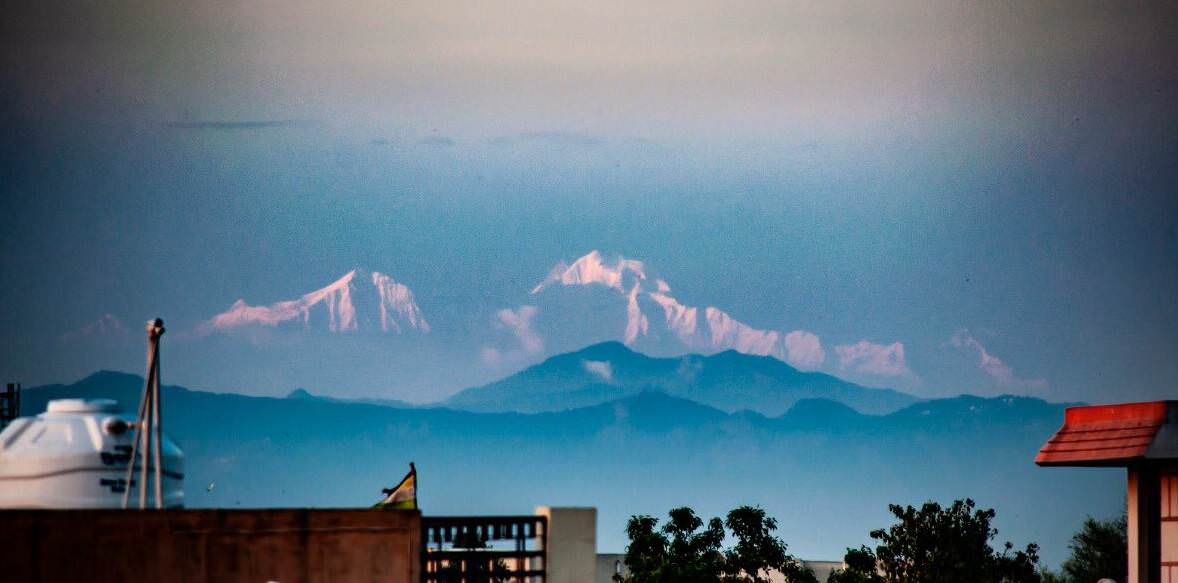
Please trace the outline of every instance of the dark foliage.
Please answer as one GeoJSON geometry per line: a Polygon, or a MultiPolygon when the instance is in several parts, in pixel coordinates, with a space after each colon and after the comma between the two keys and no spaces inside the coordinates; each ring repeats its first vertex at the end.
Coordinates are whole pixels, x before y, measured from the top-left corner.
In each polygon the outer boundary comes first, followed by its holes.
{"type": "Polygon", "coordinates": [[[1038,560],[1038,547],[1034,543],[1017,552],[1011,543],[1006,543],[999,554],[989,544],[998,533],[991,525],[995,513],[992,509],[978,510],[972,500],[957,500],[946,509],[931,501],[919,508],[892,505],[888,508],[899,521],[887,529],[877,529],[869,534],[880,543],[873,550],[863,547],[857,550],[849,549],[845,559],[848,568],[833,575],[831,581],[838,583],[1040,583],[1041,579],[1036,567],[1038,560]]]}
{"type": "Polygon", "coordinates": [[[1088,517],[1085,521],[1080,531],[1073,535],[1070,545],[1071,555],[1062,565],[1062,571],[1058,574],[1051,574],[1050,578],[1053,583],[1086,583],[1106,578],[1118,581],[1127,581],[1128,571],[1128,553],[1127,526],[1125,517],[1106,521],[1101,521],[1088,517]]]}
{"type": "Polygon", "coordinates": [[[702,530],[704,523],[690,508],[682,507],[669,512],[669,521],[664,527],[664,532],[669,538],[666,557],[661,570],[665,581],[680,581],[684,583],[704,583],[716,580],[716,575],[723,568],[723,556],[720,549],[724,538],[723,525],[719,518],[712,518],[702,530]]]}
{"type": "Polygon", "coordinates": [[[780,571],[789,583],[817,583],[813,573],[786,552],[786,545],[772,533],[777,529],[776,520],[766,516],[763,509],[743,506],[729,512],[726,522],[714,517],[706,523],[689,508],[685,507],[670,510],[668,522],[658,529],[658,519],[648,516],[633,516],[626,529],[630,540],[625,559],[628,574],[613,576],[618,583],[768,583],[771,571],[780,571]],[[736,542],[730,549],[722,549],[726,525],[736,542]]]}
{"type": "Polygon", "coordinates": [[[885,580],[877,572],[877,563],[874,551],[863,545],[860,549],[848,549],[844,559],[847,568],[832,573],[828,579],[828,583],[881,583],[885,580]]]}

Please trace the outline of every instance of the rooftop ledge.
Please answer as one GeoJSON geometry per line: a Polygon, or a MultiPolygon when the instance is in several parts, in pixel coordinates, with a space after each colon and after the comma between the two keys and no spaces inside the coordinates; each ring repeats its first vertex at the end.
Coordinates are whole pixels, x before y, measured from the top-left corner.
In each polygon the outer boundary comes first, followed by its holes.
{"type": "Polygon", "coordinates": [[[1178,460],[1178,401],[1160,401],[1071,407],[1066,410],[1064,425],[1043,445],[1035,459],[1036,464],[1042,466],[1100,466],[1121,467],[1144,462],[1178,460]]]}

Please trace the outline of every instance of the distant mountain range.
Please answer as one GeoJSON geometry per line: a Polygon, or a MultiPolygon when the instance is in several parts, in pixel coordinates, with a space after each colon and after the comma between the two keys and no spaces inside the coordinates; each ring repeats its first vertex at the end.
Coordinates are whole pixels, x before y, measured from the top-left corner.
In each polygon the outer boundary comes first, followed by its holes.
{"type": "Polygon", "coordinates": [[[416,405],[395,399],[361,398],[345,399],[313,394],[302,388],[298,388],[293,390],[285,396],[286,399],[301,400],[315,400],[328,402],[376,405],[399,408],[414,408],[416,405]]]}
{"type": "MultiPolygon", "coordinates": [[[[414,402],[440,398],[458,390],[489,383],[544,359],[610,340],[651,356],[670,357],[686,354],[718,355],[728,351],[776,359],[797,370],[761,364],[744,366],[756,382],[738,381],[756,395],[723,389],[724,379],[710,378],[708,386],[692,384],[690,367],[706,364],[706,376],[717,377],[712,361],[681,360],[683,378],[638,387],[615,362],[620,383],[604,382],[592,387],[577,381],[583,395],[562,395],[550,404],[537,394],[519,402],[516,410],[543,411],[599,402],[652,387],[728,410],[745,407],[770,415],[783,412],[798,398],[827,396],[866,412],[887,412],[912,401],[891,391],[862,392],[829,376],[790,378],[798,372],[823,372],[867,385],[906,389],[920,385],[920,377],[908,368],[905,345],[898,339],[843,336],[825,345],[816,332],[788,327],[759,301],[736,307],[745,317],[696,299],[690,291],[676,289],[647,263],[625,256],[607,256],[593,249],[570,262],[558,261],[546,276],[542,270],[521,281],[515,293],[480,295],[475,281],[455,295],[435,288],[419,296],[408,282],[385,272],[353,268],[329,281],[304,281],[297,294],[285,291],[259,297],[256,293],[225,296],[183,319],[167,319],[172,339],[186,339],[181,350],[169,351],[169,368],[207,387],[247,387],[261,392],[304,385],[317,393],[387,395],[414,402]]],[[[104,310],[102,318],[59,335],[54,359],[67,363],[46,368],[74,376],[100,368],[138,369],[141,336],[118,315],[104,310]]],[[[769,290],[734,276],[730,286],[770,297],[769,290]]],[[[453,403],[476,410],[502,410],[503,406],[471,400],[453,403]]],[[[251,287],[267,290],[290,290],[283,282],[251,281],[251,287]]]]}
{"type": "Polygon", "coordinates": [[[607,302],[614,304],[606,318],[607,336],[647,352],[668,353],[696,352],[709,353],[730,350],[753,355],[770,356],[811,371],[824,363],[826,355],[817,336],[801,329],[789,332],[757,328],[736,319],[715,306],[698,307],[685,304],[676,299],[668,282],[649,274],[645,262],[618,256],[614,261],[606,260],[596,249],[568,264],[559,262],[547,277],[531,290],[532,298],[552,304],[558,312],[593,313],[589,305],[603,303],[603,296],[586,301],[586,297],[573,293],[561,293],[562,288],[588,288],[603,291],[607,302]]]}
{"type": "MultiPolygon", "coordinates": [[[[283,399],[202,392],[166,385],[163,396],[164,428],[185,451],[187,504],[196,507],[367,506],[403,474],[409,461],[417,462],[422,507],[430,514],[528,514],[538,504],[598,506],[598,547],[604,551],[623,551],[625,521],[631,514],[662,514],[675,505],[688,504],[706,516],[716,516],[739,504],[759,504],[781,521],[781,534],[797,555],[817,559],[838,559],[846,547],[868,542],[867,531],[890,523],[886,505],[970,497],[997,509],[1001,540],[1041,543],[1048,563],[1064,558],[1068,539],[1087,515],[1112,516],[1123,509],[1123,475],[1116,471],[1035,468],[1032,459],[1039,446],[1062,422],[1063,406],[1025,397],[963,397],[918,402],[886,415],[865,415],[829,399],[799,399],[781,416],[767,416],[746,410],[734,413],[659,392],[641,392],[589,406],[548,413],[477,413],[441,407],[408,408],[331,400],[299,392],[283,399]]],[[[71,385],[51,385],[25,389],[24,414],[44,411],[47,400],[66,397],[110,397],[134,411],[142,386],[141,377],[103,371],[71,385]]],[[[569,372],[587,356],[611,363],[620,379],[635,375],[620,358],[646,358],[603,344],[555,361],[569,372]]],[[[671,365],[675,359],[649,359],[654,362],[640,374],[656,377],[655,367],[671,365]]],[[[735,355],[704,357],[701,373],[735,355]]]]}
{"type": "Polygon", "coordinates": [[[655,358],[635,352],[619,342],[604,342],[575,352],[558,355],[494,383],[461,391],[446,401],[445,406],[463,410],[536,412],[557,411],[595,405],[649,391],[657,391],[703,404],[725,412],[748,410],[769,416],[783,415],[799,400],[819,398],[836,402],[862,413],[881,414],[896,411],[917,401],[916,397],[890,389],[867,388],[823,373],[803,372],[776,358],[743,354],[732,349],[708,356],[692,355],[669,358],[655,358]]]}
{"type": "MultiPolygon", "coordinates": [[[[529,293],[533,300],[546,299],[555,313],[542,316],[558,322],[564,317],[582,325],[546,330],[547,335],[574,336],[601,306],[587,307],[578,294],[559,296],[554,290],[564,287],[591,287],[608,293],[616,315],[624,320],[624,325],[607,331],[606,337],[651,350],[712,352],[730,350],[750,354],[771,356],[811,370],[822,364],[825,355],[816,336],[800,330],[789,333],[754,328],[729,316],[725,311],[710,306],[701,308],[681,304],[672,294],[666,281],[648,276],[644,262],[620,257],[610,263],[595,249],[570,264],[560,263],[529,293]]],[[[369,329],[398,333],[405,331],[429,332],[431,328],[409,287],[384,273],[353,269],[332,283],[294,299],[277,301],[266,305],[251,305],[242,298],[198,326],[200,332],[207,334],[257,326],[272,327],[298,325],[305,329],[319,327],[331,332],[352,332],[369,329]]]]}
{"type": "Polygon", "coordinates": [[[331,332],[354,332],[363,328],[398,333],[406,329],[429,333],[430,327],[415,301],[412,291],[406,285],[394,281],[391,276],[378,272],[367,273],[354,268],[331,284],[292,300],[285,300],[262,306],[250,305],[240,298],[227,310],[214,316],[200,326],[199,330],[204,333],[223,332],[247,326],[265,326],[274,327],[290,322],[309,327],[313,324],[321,325],[331,332]]]}

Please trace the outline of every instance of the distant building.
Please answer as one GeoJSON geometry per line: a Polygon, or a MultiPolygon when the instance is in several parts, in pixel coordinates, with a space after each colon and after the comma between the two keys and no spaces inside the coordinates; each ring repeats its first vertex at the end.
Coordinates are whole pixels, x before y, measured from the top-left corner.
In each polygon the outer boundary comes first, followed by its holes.
{"type": "Polygon", "coordinates": [[[1129,562],[1128,583],[1178,583],[1178,401],[1156,401],[1152,402],[1073,407],[1067,409],[1063,426],[1042,447],[1034,462],[1042,466],[1127,467],[1127,503],[1129,562]]]}
{"type": "Polygon", "coordinates": [[[199,509],[132,510],[110,509],[51,510],[4,510],[0,511],[0,581],[84,581],[92,583],[112,583],[181,581],[207,583],[303,582],[308,583],[363,583],[379,581],[421,582],[420,512],[412,510],[348,509],[199,509]]]}
{"type": "Polygon", "coordinates": [[[20,416],[20,399],[21,385],[13,383],[8,383],[5,389],[0,391],[0,431],[11,422],[20,416]]]}
{"type": "MultiPolygon", "coordinates": [[[[596,583],[612,583],[614,574],[625,574],[624,554],[612,553],[599,553],[597,556],[596,583]]],[[[819,582],[825,583],[833,572],[844,568],[845,564],[841,561],[811,561],[803,560],[803,564],[814,572],[819,582]]],[[[771,576],[771,581],[778,583],[784,580],[782,575],[774,572],[771,576]]]]}
{"type": "MultiPolygon", "coordinates": [[[[846,565],[841,561],[835,561],[803,560],[803,564],[814,572],[819,582],[824,583],[829,579],[829,577],[834,571],[843,569],[846,565]]],[[[774,579],[775,582],[780,579],[774,579]]]]}
{"type": "MultiPolygon", "coordinates": [[[[496,564],[513,572],[513,580],[529,583],[612,583],[613,574],[625,572],[624,555],[596,553],[596,508],[539,507],[534,515],[423,517],[418,510],[343,509],[173,509],[153,511],[103,509],[47,510],[0,510],[0,540],[10,541],[0,547],[0,581],[86,581],[118,583],[129,580],[234,582],[271,581],[338,582],[395,581],[409,583],[451,581],[474,568],[496,564]],[[478,549],[464,548],[459,541],[481,541],[488,546],[478,549]],[[61,549],[70,549],[70,561],[58,561],[61,549]]],[[[823,582],[832,570],[843,567],[840,562],[806,561],[823,582]]]]}
{"type": "Polygon", "coordinates": [[[548,563],[545,583],[585,583],[597,580],[596,531],[596,508],[589,507],[575,508],[537,507],[535,513],[540,516],[546,517],[548,529],[544,544],[548,563]]]}
{"type": "Polygon", "coordinates": [[[612,553],[600,553],[596,555],[596,583],[612,583],[614,574],[625,574],[624,554],[612,553]]]}

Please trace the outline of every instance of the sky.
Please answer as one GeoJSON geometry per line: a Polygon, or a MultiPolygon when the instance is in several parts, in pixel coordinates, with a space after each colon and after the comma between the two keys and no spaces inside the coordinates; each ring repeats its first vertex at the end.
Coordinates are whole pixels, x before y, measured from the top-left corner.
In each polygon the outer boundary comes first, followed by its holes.
{"type": "Polygon", "coordinates": [[[558,265],[592,252],[642,261],[688,306],[715,306],[755,329],[810,333],[826,356],[810,368],[923,396],[1028,394],[1056,401],[1128,401],[1178,396],[1178,191],[1178,50],[1171,40],[1178,10],[1157,4],[1042,3],[514,2],[355,2],[346,9],[320,2],[119,2],[19,3],[0,23],[0,375],[29,385],[72,381],[99,369],[139,370],[143,365],[142,321],[165,318],[164,381],[206,389],[278,395],[300,386],[328,394],[434,402],[468,385],[488,382],[593,336],[595,298],[536,298],[528,293],[558,265]],[[237,301],[264,306],[322,288],[354,268],[385,273],[408,286],[432,329],[428,334],[334,334],[291,326],[205,335],[200,326],[237,301]]]}

